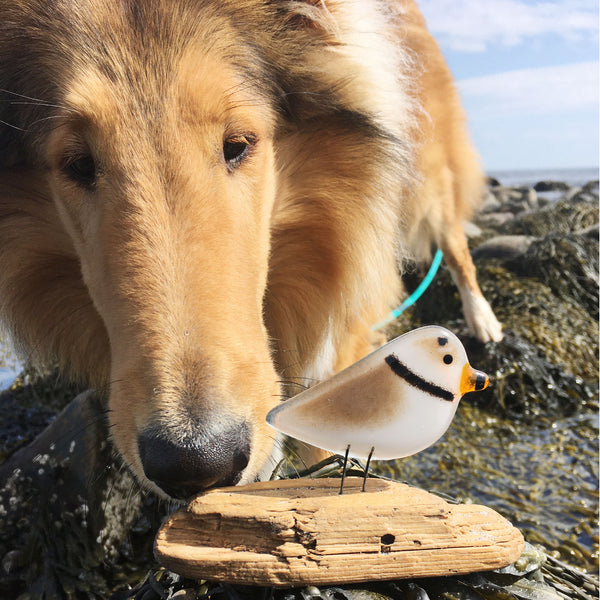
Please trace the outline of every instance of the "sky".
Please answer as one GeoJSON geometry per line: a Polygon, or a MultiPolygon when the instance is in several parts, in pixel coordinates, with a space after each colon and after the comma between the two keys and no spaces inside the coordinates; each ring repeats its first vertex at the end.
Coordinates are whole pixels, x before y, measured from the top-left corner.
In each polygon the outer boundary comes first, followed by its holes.
{"type": "Polygon", "coordinates": [[[419,5],[428,22],[429,29],[440,45],[453,73],[467,113],[470,132],[488,172],[519,169],[545,169],[599,167],[599,49],[598,42],[599,6],[597,0],[420,0],[419,5]]]}

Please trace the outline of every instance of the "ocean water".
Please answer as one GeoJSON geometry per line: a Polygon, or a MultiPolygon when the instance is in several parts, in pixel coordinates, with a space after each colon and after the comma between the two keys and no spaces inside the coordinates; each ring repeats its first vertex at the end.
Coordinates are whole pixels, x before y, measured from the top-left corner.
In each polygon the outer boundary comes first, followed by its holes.
{"type": "Polygon", "coordinates": [[[568,185],[580,187],[590,181],[599,179],[599,168],[593,168],[547,169],[529,170],[490,170],[487,174],[497,179],[503,185],[509,187],[525,186],[530,187],[539,181],[548,180],[566,182],[568,185]]]}
{"type": "Polygon", "coordinates": [[[12,369],[4,368],[0,368],[0,390],[3,390],[7,388],[11,385],[15,378],[15,373],[12,369]]]}
{"type": "Polygon", "coordinates": [[[15,378],[23,369],[23,365],[17,357],[11,343],[5,337],[0,335],[0,390],[8,388],[13,382],[15,378]]]}

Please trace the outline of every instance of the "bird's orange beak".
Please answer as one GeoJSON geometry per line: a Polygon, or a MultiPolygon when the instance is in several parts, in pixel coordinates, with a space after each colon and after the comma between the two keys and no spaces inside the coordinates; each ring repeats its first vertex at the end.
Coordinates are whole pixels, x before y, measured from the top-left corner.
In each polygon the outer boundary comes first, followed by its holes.
{"type": "Polygon", "coordinates": [[[484,373],[474,369],[467,363],[463,368],[460,384],[460,390],[461,396],[469,392],[480,391],[488,387],[489,383],[489,377],[484,373]]]}

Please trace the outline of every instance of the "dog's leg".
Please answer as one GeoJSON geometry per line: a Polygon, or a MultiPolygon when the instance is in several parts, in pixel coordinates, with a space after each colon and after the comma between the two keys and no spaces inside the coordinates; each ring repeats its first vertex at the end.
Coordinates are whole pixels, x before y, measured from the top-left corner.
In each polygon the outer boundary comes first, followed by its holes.
{"type": "Polygon", "coordinates": [[[489,304],[483,295],[476,279],[476,270],[470,253],[462,224],[456,222],[442,237],[440,245],[453,278],[459,290],[462,302],[463,310],[468,327],[475,336],[483,342],[502,340],[502,327],[489,304]]]}
{"type": "Polygon", "coordinates": [[[373,322],[368,322],[365,320],[357,320],[354,324],[348,327],[348,334],[343,343],[337,351],[335,365],[334,369],[336,373],[348,367],[369,354],[386,342],[385,335],[379,332],[374,332],[372,329],[373,322]]]}

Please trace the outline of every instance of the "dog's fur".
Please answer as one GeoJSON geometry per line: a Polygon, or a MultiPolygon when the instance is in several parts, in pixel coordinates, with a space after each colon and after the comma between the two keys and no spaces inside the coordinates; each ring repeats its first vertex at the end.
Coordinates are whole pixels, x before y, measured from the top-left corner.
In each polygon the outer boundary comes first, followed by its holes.
{"type": "MultiPolygon", "coordinates": [[[[499,338],[500,328],[477,286],[461,224],[481,196],[483,179],[464,129],[464,120],[449,73],[413,2],[369,0],[61,0],[1,0],[0,9],[0,308],[13,336],[32,360],[58,361],[64,370],[99,387],[108,386],[111,431],[116,445],[141,482],[148,483],[140,455],[139,437],[148,430],[188,446],[235,421],[248,434],[248,464],[234,481],[249,482],[268,464],[273,440],[263,417],[280,400],[281,380],[321,379],[360,358],[372,348],[371,326],[389,311],[400,295],[398,265],[411,247],[425,257],[433,240],[441,246],[463,296],[467,320],[482,339],[499,338]]],[[[219,455],[218,434],[206,446],[219,455]]]]}

